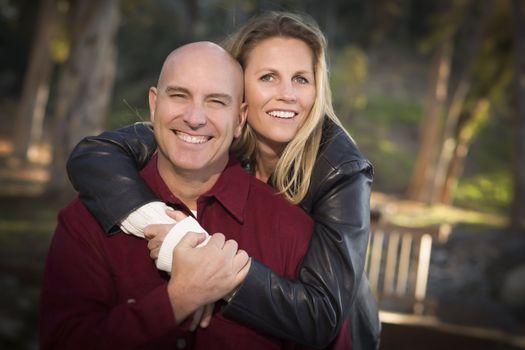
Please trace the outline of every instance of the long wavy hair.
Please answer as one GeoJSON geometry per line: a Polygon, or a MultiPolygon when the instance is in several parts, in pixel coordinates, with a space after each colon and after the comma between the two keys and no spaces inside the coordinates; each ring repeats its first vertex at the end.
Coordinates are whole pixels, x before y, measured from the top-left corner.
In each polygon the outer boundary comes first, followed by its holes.
{"type": "MultiPolygon", "coordinates": [[[[326,39],[315,21],[308,16],[285,12],[276,12],[272,11],[254,17],[226,39],[223,45],[240,63],[245,68],[251,52],[260,42],[275,37],[295,38],[304,42],[312,51],[314,58],[314,67],[316,98],[310,112],[299,129],[296,135],[285,148],[277,164],[272,177],[273,186],[292,203],[297,204],[301,202],[307,194],[310,183],[313,168],[321,141],[323,122],[326,117],[332,119],[337,125],[341,125],[333,110],[331,92],[329,85],[328,72],[325,53],[326,49],[326,39]]],[[[233,142],[232,149],[242,161],[254,166],[257,148],[256,137],[252,128],[248,124],[244,129],[242,135],[233,142]]]]}

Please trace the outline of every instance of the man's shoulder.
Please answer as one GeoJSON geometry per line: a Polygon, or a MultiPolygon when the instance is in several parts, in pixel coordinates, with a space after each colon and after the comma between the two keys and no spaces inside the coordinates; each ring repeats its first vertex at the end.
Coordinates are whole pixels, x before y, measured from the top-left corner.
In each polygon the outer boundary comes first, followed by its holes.
{"type": "Polygon", "coordinates": [[[94,217],[80,200],[78,197],[77,197],[59,211],[58,216],[58,227],[63,226],[67,231],[72,232],[85,232],[89,231],[100,230],[103,234],[102,229],[94,217]]]}
{"type": "Polygon", "coordinates": [[[75,199],[74,199],[63,207],[59,212],[59,217],[69,217],[67,218],[83,217],[91,215],[85,206],[77,196],[75,199]]]}

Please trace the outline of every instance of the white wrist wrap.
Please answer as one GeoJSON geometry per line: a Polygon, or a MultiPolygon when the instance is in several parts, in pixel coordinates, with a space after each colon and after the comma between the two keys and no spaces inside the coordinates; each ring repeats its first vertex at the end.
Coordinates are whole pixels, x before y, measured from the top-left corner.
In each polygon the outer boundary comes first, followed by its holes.
{"type": "Polygon", "coordinates": [[[171,209],[163,202],[151,202],[142,206],[131,213],[121,222],[120,226],[123,231],[128,234],[132,234],[139,237],[144,238],[144,228],[151,224],[174,224],[175,220],[170,217],[166,214],[166,209],[171,209]]]}
{"type": "Polygon", "coordinates": [[[169,231],[164,240],[159,251],[159,255],[156,264],[158,269],[171,273],[173,254],[173,250],[186,233],[191,232],[201,233],[201,232],[206,234],[206,238],[198,247],[205,245],[208,241],[210,237],[209,235],[192,216],[189,216],[180,221],[169,231]]]}

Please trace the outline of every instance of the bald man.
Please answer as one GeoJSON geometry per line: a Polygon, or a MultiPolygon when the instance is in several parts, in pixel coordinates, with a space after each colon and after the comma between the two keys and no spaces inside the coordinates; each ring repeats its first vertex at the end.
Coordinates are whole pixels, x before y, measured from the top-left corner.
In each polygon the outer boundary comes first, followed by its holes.
{"type": "Polygon", "coordinates": [[[219,313],[215,314],[208,328],[191,332],[189,316],[203,306],[221,300],[239,286],[247,272],[250,257],[258,259],[285,277],[294,278],[309,245],[313,223],[303,211],[274,194],[273,190],[244,171],[229,151],[233,139],[239,137],[246,118],[246,107],[242,102],[243,88],[242,69],[230,55],[217,45],[209,42],[200,42],[186,45],[173,51],[164,62],[157,86],[149,89],[150,114],[159,151],[140,174],[155,194],[170,206],[194,218],[209,232],[223,232],[213,234],[205,246],[196,247],[205,240],[204,234],[187,233],[174,250],[170,275],[156,269],[145,240],[121,233],[108,237],[78,198],[60,212],[58,224],[47,258],[42,291],[40,319],[40,343],[42,349],[132,349],[136,348],[167,349],[181,348],[200,349],[282,349],[285,345],[282,341],[264,336],[255,330],[226,319],[219,313]]]}

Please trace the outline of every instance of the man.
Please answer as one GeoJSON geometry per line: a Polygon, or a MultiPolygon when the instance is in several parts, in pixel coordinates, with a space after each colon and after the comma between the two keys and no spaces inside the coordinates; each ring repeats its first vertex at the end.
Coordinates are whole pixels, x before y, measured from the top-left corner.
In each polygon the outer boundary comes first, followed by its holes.
{"type": "Polygon", "coordinates": [[[212,236],[206,245],[195,249],[204,239],[204,235],[188,233],[174,249],[171,276],[158,270],[149,256],[146,240],[120,233],[109,238],[78,199],[61,211],[57,228],[49,251],[43,283],[40,320],[41,349],[95,349],[164,348],[225,349],[229,348],[276,349],[283,347],[279,340],[265,337],[255,331],[216,314],[207,328],[190,332],[188,316],[203,306],[223,298],[238,286],[247,272],[248,256],[261,260],[271,268],[287,277],[294,277],[309,244],[312,221],[303,211],[275,195],[270,188],[246,173],[228,152],[233,139],[239,136],[246,119],[246,106],[242,104],[242,70],[236,61],[216,44],[203,42],[186,45],[172,52],[163,64],[157,87],[149,90],[150,114],[159,151],[141,174],[152,190],[172,207],[195,217],[210,232],[224,232],[212,236]]]}

